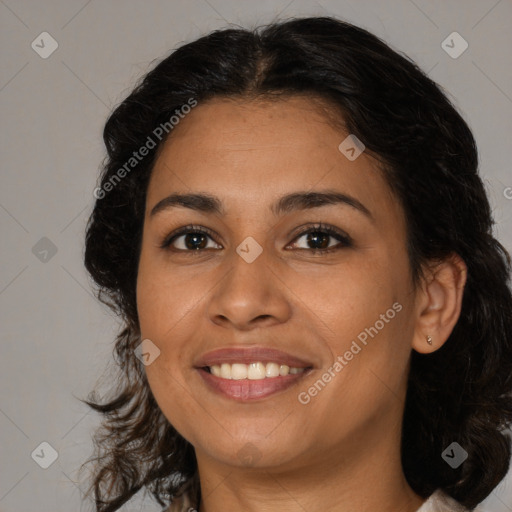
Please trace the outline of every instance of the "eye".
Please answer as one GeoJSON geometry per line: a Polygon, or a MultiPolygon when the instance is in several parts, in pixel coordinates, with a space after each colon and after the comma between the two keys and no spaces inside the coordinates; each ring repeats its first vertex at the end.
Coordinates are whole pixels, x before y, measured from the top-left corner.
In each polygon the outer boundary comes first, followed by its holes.
{"type": "MultiPolygon", "coordinates": [[[[212,239],[215,235],[212,231],[207,228],[191,225],[183,227],[167,236],[160,247],[164,249],[166,248],[178,252],[198,253],[203,251],[205,249],[211,249],[212,247],[208,247],[208,238],[212,239]]],[[[213,247],[215,249],[219,247],[213,247]]]]}
{"type": "Polygon", "coordinates": [[[301,232],[294,240],[299,240],[305,236],[305,245],[313,245],[314,247],[307,246],[300,249],[304,250],[308,250],[314,253],[324,253],[336,251],[344,247],[350,247],[353,245],[350,237],[343,232],[335,228],[319,223],[301,232]],[[338,240],[338,244],[330,244],[328,240],[333,238],[338,240]]]}
{"type": "MultiPolygon", "coordinates": [[[[188,225],[178,229],[166,237],[160,246],[163,249],[192,254],[198,254],[207,249],[221,249],[222,247],[215,243],[213,239],[217,235],[207,228],[192,225],[188,225]],[[208,247],[208,237],[214,243],[214,247],[208,247]]],[[[294,239],[295,241],[305,237],[305,243],[315,247],[299,247],[300,250],[305,250],[315,253],[326,253],[338,250],[344,247],[352,247],[352,239],[345,233],[333,227],[318,223],[300,232],[294,239]],[[339,241],[333,245],[328,241],[333,238],[339,241]]]]}

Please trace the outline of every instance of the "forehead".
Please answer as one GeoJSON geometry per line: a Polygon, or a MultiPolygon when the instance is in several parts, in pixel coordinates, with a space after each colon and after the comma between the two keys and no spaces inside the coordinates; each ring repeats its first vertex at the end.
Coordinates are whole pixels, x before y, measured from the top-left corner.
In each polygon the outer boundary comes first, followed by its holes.
{"type": "MultiPolygon", "coordinates": [[[[255,151],[259,154],[281,152],[285,147],[288,151],[287,158],[293,157],[293,153],[299,155],[309,148],[332,148],[332,139],[325,140],[327,132],[337,140],[342,134],[339,129],[335,129],[332,122],[333,113],[327,104],[320,104],[318,100],[292,96],[280,99],[261,99],[251,100],[215,98],[199,105],[174,128],[164,147],[163,154],[172,149],[175,154],[186,146],[190,149],[191,138],[197,139],[196,148],[203,152],[212,152],[217,157],[222,157],[227,150],[231,159],[236,152],[243,154],[239,157],[245,159],[256,155],[248,155],[247,151],[255,151]]],[[[319,150],[314,157],[321,155],[319,150]]]]}
{"type": "Polygon", "coordinates": [[[341,126],[331,122],[335,112],[326,104],[303,97],[289,97],[277,100],[252,100],[214,99],[198,105],[174,128],[163,147],[155,164],[148,190],[148,207],[170,192],[206,191],[220,197],[227,203],[241,208],[245,205],[260,203],[296,190],[313,190],[323,188],[334,188],[368,202],[370,206],[393,201],[391,192],[373,158],[364,152],[352,162],[338,148],[349,134],[341,126]]]}

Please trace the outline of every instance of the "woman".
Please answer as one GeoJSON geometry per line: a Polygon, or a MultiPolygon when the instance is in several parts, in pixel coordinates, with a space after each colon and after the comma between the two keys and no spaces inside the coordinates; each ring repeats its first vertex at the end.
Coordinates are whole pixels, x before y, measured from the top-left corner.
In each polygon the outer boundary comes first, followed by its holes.
{"type": "Polygon", "coordinates": [[[105,417],[95,440],[98,452],[91,486],[98,511],[116,511],[141,489],[148,489],[167,511],[274,510],[390,511],[473,510],[499,484],[510,465],[510,441],[504,431],[512,423],[512,297],[507,286],[511,258],[492,234],[491,210],[477,170],[477,151],[470,129],[438,87],[410,61],[364,30],[331,18],[307,18],[272,24],[258,31],[221,30],[181,47],[154,68],[109,118],[103,134],[108,153],[86,235],[85,265],[99,287],[99,298],[113,308],[125,322],[115,347],[120,372],[115,394],[104,401],[86,401],[105,417]]]}

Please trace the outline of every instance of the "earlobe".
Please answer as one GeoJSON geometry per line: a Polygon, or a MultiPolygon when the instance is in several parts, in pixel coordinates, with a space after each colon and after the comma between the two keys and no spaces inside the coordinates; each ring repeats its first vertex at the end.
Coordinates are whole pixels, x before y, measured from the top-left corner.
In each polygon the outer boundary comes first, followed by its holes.
{"type": "Polygon", "coordinates": [[[462,300],[467,274],[467,267],[461,257],[456,254],[452,254],[440,262],[433,263],[425,269],[425,277],[417,292],[416,317],[414,336],[412,342],[412,348],[420,353],[431,353],[440,348],[448,339],[459,318],[462,305],[462,300]]]}

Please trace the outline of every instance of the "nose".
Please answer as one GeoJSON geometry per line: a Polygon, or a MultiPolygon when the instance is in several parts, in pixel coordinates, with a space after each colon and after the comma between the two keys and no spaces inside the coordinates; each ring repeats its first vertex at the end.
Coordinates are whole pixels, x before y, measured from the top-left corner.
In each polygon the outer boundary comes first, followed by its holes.
{"type": "Polygon", "coordinates": [[[246,331],[261,327],[270,327],[287,321],[291,313],[291,308],[287,295],[288,289],[278,274],[278,270],[273,268],[265,250],[250,264],[234,251],[231,257],[226,259],[225,275],[210,298],[210,302],[208,306],[208,314],[212,322],[220,326],[246,331]]]}

